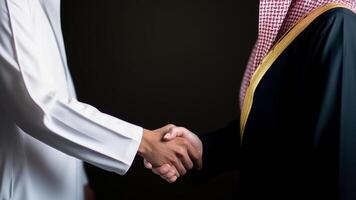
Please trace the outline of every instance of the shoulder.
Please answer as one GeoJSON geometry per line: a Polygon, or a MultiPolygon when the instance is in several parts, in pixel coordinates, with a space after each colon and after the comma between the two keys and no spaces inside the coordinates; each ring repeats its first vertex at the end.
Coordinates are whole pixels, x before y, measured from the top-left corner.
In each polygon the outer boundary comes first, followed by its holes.
{"type": "Polygon", "coordinates": [[[356,34],[356,15],[352,10],[345,8],[334,8],[324,13],[314,20],[304,32],[306,32],[303,35],[307,36],[307,40],[312,44],[310,45],[316,45],[315,42],[319,44],[316,46],[323,47],[321,46],[328,47],[341,47],[345,44],[345,40],[354,42],[353,38],[356,34]]]}
{"type": "Polygon", "coordinates": [[[335,8],[328,11],[320,16],[314,21],[309,30],[309,44],[311,49],[313,49],[315,54],[313,58],[318,64],[322,68],[329,68],[331,71],[336,69],[336,68],[345,66],[345,63],[351,61],[350,55],[355,55],[355,48],[353,48],[356,44],[356,14],[349,9],[345,8],[335,8]]]}
{"type": "Polygon", "coordinates": [[[324,18],[327,19],[345,19],[356,20],[356,14],[351,10],[347,8],[335,8],[330,10],[325,13],[324,14],[324,18]]]}
{"type": "Polygon", "coordinates": [[[313,46],[319,46],[331,42],[335,45],[341,45],[343,39],[351,37],[355,37],[352,35],[356,35],[356,14],[349,9],[345,8],[334,8],[322,14],[318,17],[312,22],[308,26],[298,38],[302,41],[306,42],[313,46]]]}
{"type": "Polygon", "coordinates": [[[354,29],[356,30],[356,14],[352,11],[350,9],[344,8],[335,8],[326,12],[316,19],[314,24],[317,25],[321,26],[324,28],[342,28],[343,30],[354,29]]]}

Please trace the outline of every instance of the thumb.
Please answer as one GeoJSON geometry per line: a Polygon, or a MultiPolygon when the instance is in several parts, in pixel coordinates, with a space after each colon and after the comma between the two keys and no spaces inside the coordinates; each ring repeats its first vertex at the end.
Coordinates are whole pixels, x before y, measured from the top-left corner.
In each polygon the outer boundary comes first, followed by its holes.
{"type": "Polygon", "coordinates": [[[172,128],[171,128],[169,132],[164,135],[163,139],[167,141],[173,140],[174,138],[178,137],[182,137],[184,134],[184,132],[180,131],[180,129],[176,127],[172,128]]]}
{"type": "Polygon", "coordinates": [[[153,165],[152,167],[152,164],[145,159],[144,160],[144,166],[148,169],[152,169],[153,165]]]}
{"type": "Polygon", "coordinates": [[[154,130],[154,132],[163,133],[164,134],[168,132],[170,132],[170,130],[174,128],[175,126],[176,128],[176,126],[172,124],[168,124],[168,125],[162,127],[158,129],[154,130]]]}

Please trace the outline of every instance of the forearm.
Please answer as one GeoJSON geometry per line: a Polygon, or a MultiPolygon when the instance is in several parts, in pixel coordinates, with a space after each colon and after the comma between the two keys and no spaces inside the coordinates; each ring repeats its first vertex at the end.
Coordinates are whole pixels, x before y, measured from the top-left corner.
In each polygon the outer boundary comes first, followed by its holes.
{"type": "MultiPolygon", "coordinates": [[[[37,95],[33,99],[20,80],[9,83],[5,83],[4,79],[1,79],[1,86],[7,86],[12,89],[2,89],[1,98],[1,103],[8,117],[12,118],[12,120],[28,134],[50,146],[77,158],[93,164],[104,169],[122,174],[126,172],[130,166],[141,140],[142,128],[107,115],[88,105],[75,101],[66,101],[56,98],[56,96],[47,96],[40,97],[37,95]],[[45,102],[40,100],[45,98],[45,102]]],[[[16,80],[14,75],[12,80],[16,80]]],[[[33,91],[31,95],[36,95],[33,91]]]]}

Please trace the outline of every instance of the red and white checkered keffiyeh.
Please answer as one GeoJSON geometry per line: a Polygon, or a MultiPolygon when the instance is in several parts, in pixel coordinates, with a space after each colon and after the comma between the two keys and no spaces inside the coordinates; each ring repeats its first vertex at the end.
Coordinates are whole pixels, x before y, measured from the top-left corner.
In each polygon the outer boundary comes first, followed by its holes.
{"type": "Polygon", "coordinates": [[[243,101],[252,76],[263,59],[271,49],[275,42],[295,24],[298,20],[318,7],[331,3],[341,3],[349,7],[356,12],[356,0],[260,0],[259,17],[258,38],[250,56],[242,82],[240,90],[240,108],[242,108],[243,101]]]}

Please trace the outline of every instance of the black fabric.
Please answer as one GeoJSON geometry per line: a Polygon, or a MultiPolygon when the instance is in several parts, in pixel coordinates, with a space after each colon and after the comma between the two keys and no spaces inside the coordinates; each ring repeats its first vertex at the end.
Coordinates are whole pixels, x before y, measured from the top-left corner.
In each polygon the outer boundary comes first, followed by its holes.
{"type": "Polygon", "coordinates": [[[329,199],[352,200],[356,199],[356,54],[356,15],[349,10],[342,8],[336,8],[321,15],[303,32],[292,43],[274,63],[263,78],[256,89],[252,108],[246,125],[242,146],[232,161],[232,155],[226,153],[227,146],[239,147],[239,140],[235,138],[233,144],[231,140],[233,135],[229,128],[221,131],[220,136],[206,136],[203,140],[207,150],[205,167],[210,168],[206,172],[215,172],[220,163],[224,163],[220,171],[226,169],[226,164],[230,163],[232,167],[239,163],[241,178],[241,199],[329,199]],[[227,160],[225,164],[218,155],[227,160]]]}
{"type": "Polygon", "coordinates": [[[312,198],[317,199],[340,199],[347,200],[356,199],[355,192],[352,188],[355,184],[355,154],[356,148],[351,144],[356,144],[356,59],[356,15],[347,9],[339,8],[325,13],[309,26],[286,50],[271,67],[260,83],[255,93],[254,103],[246,126],[242,149],[241,186],[246,198],[255,199],[257,190],[266,196],[276,199],[312,198]]]}
{"type": "Polygon", "coordinates": [[[221,129],[202,135],[201,138],[203,145],[204,149],[203,154],[203,166],[202,170],[193,173],[193,181],[196,183],[202,183],[214,177],[219,174],[230,171],[238,169],[238,161],[240,149],[239,145],[240,143],[239,124],[239,120],[234,120],[225,127],[221,129]]]}

